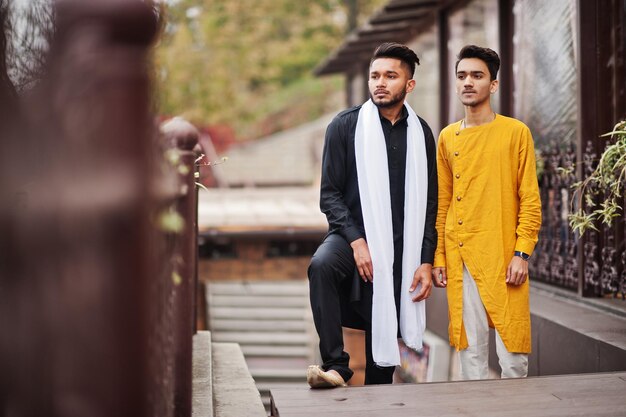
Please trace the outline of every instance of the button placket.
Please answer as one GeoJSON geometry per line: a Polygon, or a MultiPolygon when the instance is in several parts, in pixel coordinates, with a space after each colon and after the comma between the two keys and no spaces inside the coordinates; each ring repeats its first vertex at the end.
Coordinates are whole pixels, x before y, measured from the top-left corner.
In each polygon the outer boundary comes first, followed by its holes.
{"type": "MultiPolygon", "coordinates": [[[[462,199],[460,191],[461,189],[460,180],[462,171],[460,153],[459,149],[455,149],[453,152],[454,158],[454,165],[455,172],[454,177],[457,179],[454,183],[454,191],[457,191],[456,198],[457,202],[460,202],[462,199]]],[[[455,216],[457,220],[457,224],[460,226],[463,225],[462,214],[460,213],[461,209],[460,205],[455,205],[455,216]]],[[[464,244],[462,240],[462,234],[459,229],[459,236],[458,247],[463,248],[464,244]]]]}

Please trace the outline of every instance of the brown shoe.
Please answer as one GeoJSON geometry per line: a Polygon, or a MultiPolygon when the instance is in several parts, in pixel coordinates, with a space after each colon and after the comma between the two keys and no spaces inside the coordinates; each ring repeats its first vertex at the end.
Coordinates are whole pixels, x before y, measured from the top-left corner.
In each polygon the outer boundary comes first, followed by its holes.
{"type": "Polygon", "coordinates": [[[318,365],[310,365],[307,370],[307,381],[311,388],[326,388],[345,387],[346,385],[343,379],[332,374],[328,372],[323,371],[318,365]]]}

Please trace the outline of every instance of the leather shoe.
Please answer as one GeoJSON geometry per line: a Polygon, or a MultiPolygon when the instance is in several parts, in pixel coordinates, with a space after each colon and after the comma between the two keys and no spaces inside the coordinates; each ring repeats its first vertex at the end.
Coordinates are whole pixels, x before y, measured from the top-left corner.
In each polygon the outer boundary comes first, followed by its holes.
{"type": "Polygon", "coordinates": [[[344,387],[347,385],[342,378],[328,372],[323,371],[318,365],[310,365],[307,370],[307,381],[311,388],[327,388],[344,387]]]}

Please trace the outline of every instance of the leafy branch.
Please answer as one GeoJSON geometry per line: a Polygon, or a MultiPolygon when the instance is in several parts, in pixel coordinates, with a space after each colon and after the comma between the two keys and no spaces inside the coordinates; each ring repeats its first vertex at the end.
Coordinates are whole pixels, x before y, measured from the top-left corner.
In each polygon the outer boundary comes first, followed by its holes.
{"type": "MultiPolygon", "coordinates": [[[[206,155],[202,154],[194,161],[194,165],[199,167],[208,166],[213,166],[221,164],[227,161],[228,157],[224,156],[218,161],[213,161],[203,162],[206,155]]],[[[198,187],[207,191],[209,190],[202,184],[198,181],[196,181],[195,184],[198,187]]],[[[200,174],[197,170],[194,174],[194,178],[197,180],[200,178],[200,174]]]]}
{"type": "MultiPolygon", "coordinates": [[[[623,209],[620,205],[620,201],[623,197],[623,192],[626,187],[626,121],[622,121],[616,125],[612,131],[601,136],[603,137],[616,138],[615,142],[607,146],[601,156],[595,169],[587,178],[573,184],[574,195],[572,201],[573,211],[568,217],[570,227],[582,236],[588,229],[598,230],[598,223],[610,225],[614,219],[621,216],[623,209]],[[598,203],[603,195],[603,201],[598,203]]],[[[570,174],[573,168],[559,168],[559,172],[563,174],[570,174]]]]}
{"type": "MultiPolygon", "coordinates": [[[[179,212],[175,210],[173,206],[169,206],[166,210],[161,211],[158,215],[157,220],[157,224],[159,229],[164,232],[177,234],[183,231],[185,223],[184,219],[179,212]]],[[[190,168],[182,162],[181,153],[176,147],[165,151],[164,156],[165,161],[181,175],[189,175],[190,168]]],[[[221,164],[227,161],[229,157],[223,157],[218,161],[213,161],[203,162],[206,156],[202,154],[195,159],[193,165],[198,167],[205,166],[213,166],[221,164]]],[[[195,184],[197,187],[208,191],[204,185],[198,181],[200,176],[198,171],[194,172],[195,184]]]]}

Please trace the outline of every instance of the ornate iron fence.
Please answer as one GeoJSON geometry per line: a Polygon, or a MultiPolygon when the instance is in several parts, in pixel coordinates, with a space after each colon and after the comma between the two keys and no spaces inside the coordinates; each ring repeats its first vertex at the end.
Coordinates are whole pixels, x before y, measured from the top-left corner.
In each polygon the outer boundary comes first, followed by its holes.
{"type": "Polygon", "coordinates": [[[539,171],[540,190],[542,202],[542,226],[537,247],[535,251],[535,260],[530,265],[532,277],[556,285],[571,289],[578,289],[578,264],[577,257],[578,239],[569,227],[567,216],[570,212],[571,186],[576,180],[574,174],[563,175],[561,168],[573,167],[576,155],[575,150],[570,148],[567,152],[556,149],[541,154],[538,158],[543,166],[539,171]]]}
{"type": "MultiPolygon", "coordinates": [[[[576,174],[576,151],[572,145],[565,149],[554,148],[538,155],[538,166],[543,220],[538,243],[535,252],[534,260],[529,266],[532,277],[541,281],[571,290],[579,290],[586,296],[614,296],[624,299],[626,294],[626,224],[623,214],[612,226],[601,225],[598,230],[589,229],[581,239],[570,227],[568,217],[576,208],[572,187],[579,179],[576,174]],[[582,251],[581,258],[578,252],[582,251]]],[[[598,156],[594,149],[595,141],[588,141],[583,156],[581,174],[588,177],[595,168],[598,156]]],[[[603,139],[598,139],[602,146],[606,145],[603,139]]]]}

